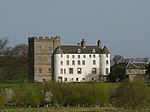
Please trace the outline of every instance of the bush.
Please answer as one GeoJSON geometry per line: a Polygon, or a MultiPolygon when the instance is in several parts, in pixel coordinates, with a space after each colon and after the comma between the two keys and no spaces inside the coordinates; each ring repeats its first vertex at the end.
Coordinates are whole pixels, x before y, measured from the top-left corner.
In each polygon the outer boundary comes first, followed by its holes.
{"type": "Polygon", "coordinates": [[[5,97],[4,90],[1,89],[0,92],[0,108],[3,108],[5,104],[6,100],[5,102],[5,97]]]}
{"type": "Polygon", "coordinates": [[[139,80],[135,80],[131,82],[129,82],[125,81],[121,83],[119,87],[118,87],[114,93],[113,98],[112,96],[112,100],[115,105],[116,106],[126,108],[132,108],[132,109],[136,108],[147,107],[149,103],[149,93],[148,88],[145,84],[145,83],[139,80]]]}

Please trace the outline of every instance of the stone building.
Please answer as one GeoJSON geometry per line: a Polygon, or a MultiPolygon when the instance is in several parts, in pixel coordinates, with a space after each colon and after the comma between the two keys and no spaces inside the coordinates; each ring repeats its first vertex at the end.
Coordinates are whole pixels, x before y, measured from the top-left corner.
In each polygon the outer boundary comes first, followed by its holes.
{"type": "Polygon", "coordinates": [[[29,80],[32,82],[40,82],[51,81],[53,76],[52,77],[53,73],[53,54],[55,50],[59,45],[60,47],[60,37],[58,36],[54,37],[50,37],[52,38],[47,37],[43,38],[45,37],[30,37],[28,38],[29,50],[29,59],[30,63],[29,68],[29,80]]]}
{"type": "Polygon", "coordinates": [[[101,45],[101,41],[99,40],[97,41],[97,45],[86,45],[86,41],[84,39],[77,45],[60,45],[60,38],[61,37],[58,36],[54,37],[50,37],[52,38],[46,37],[30,37],[28,38],[29,48],[29,57],[30,63],[29,78],[31,82],[46,82],[50,81],[61,82],[79,82],[84,81],[86,75],[92,72],[92,73],[96,73],[100,75],[105,79],[106,77],[110,72],[110,55],[109,51],[106,46],[102,47],[101,45]]]}

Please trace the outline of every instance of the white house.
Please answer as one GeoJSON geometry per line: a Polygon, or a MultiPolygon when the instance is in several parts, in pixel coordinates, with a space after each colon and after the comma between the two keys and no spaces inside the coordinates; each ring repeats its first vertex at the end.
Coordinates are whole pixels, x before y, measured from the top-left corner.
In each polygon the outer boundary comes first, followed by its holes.
{"type": "Polygon", "coordinates": [[[101,41],[99,40],[97,41],[97,45],[90,46],[86,45],[86,43],[84,39],[77,45],[62,45],[56,48],[55,52],[54,53],[54,81],[59,82],[80,82],[85,80],[85,75],[92,73],[98,74],[104,77],[105,78],[110,72],[110,54],[106,46],[105,45],[102,49],[101,45],[101,41]]]}

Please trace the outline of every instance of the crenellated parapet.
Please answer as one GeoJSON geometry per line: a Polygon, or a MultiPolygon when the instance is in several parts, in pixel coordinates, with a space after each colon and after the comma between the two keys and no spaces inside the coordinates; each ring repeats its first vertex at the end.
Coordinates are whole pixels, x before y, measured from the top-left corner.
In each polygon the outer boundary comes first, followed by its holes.
{"type": "Polygon", "coordinates": [[[41,36],[37,37],[36,36],[34,37],[29,37],[28,40],[31,41],[40,41],[38,42],[45,41],[60,41],[60,37],[61,36],[57,35],[53,37],[44,36],[46,37],[41,36]]]}

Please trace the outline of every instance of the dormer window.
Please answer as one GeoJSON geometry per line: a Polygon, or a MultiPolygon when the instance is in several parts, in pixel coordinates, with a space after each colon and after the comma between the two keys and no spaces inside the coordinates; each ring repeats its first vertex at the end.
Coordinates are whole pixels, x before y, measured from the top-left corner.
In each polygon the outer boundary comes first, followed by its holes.
{"type": "Polygon", "coordinates": [[[95,49],[93,47],[92,52],[93,53],[95,53],[95,49]]]}
{"type": "Polygon", "coordinates": [[[81,49],[78,48],[77,51],[77,53],[81,53],[81,49]]]}

